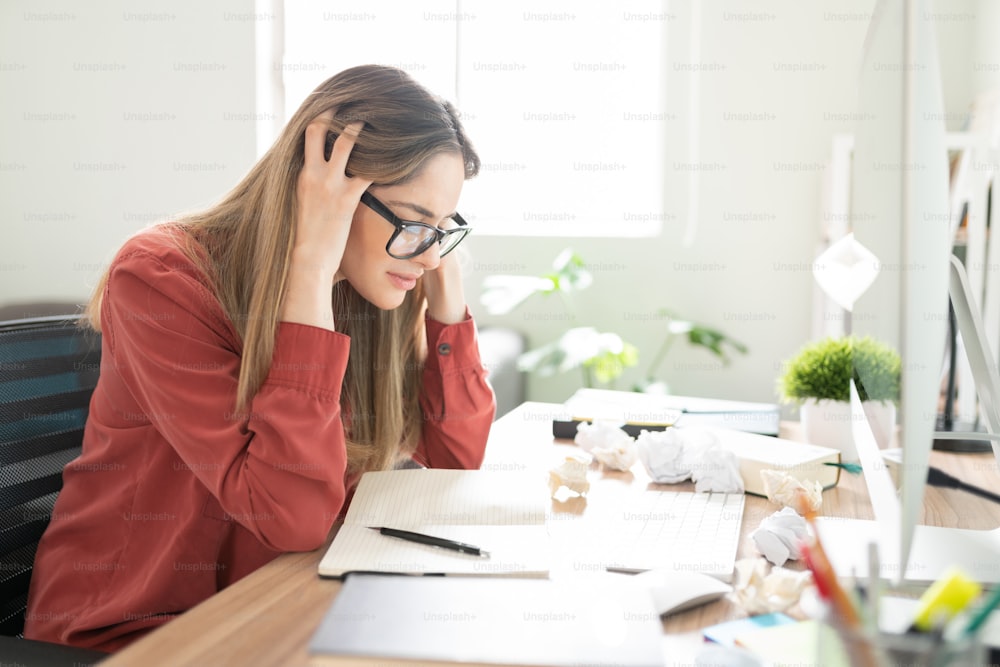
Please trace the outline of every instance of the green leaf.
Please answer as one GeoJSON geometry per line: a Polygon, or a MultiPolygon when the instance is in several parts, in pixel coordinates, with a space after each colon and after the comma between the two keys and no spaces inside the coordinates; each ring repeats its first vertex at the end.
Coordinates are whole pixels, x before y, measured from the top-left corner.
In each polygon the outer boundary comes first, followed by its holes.
{"type": "Polygon", "coordinates": [[[517,363],[519,371],[523,372],[536,373],[543,377],[551,376],[561,371],[566,358],[565,350],[558,346],[558,342],[553,342],[526,352],[519,356],[517,363]]]}
{"type": "Polygon", "coordinates": [[[724,346],[729,346],[734,351],[743,354],[747,353],[748,349],[745,345],[731,338],[719,330],[699,325],[693,325],[687,335],[690,344],[703,347],[727,364],[731,361],[724,346]]]}
{"type": "Polygon", "coordinates": [[[616,352],[606,349],[586,361],[585,365],[592,370],[595,378],[600,382],[606,384],[615,380],[623,373],[626,368],[634,366],[638,363],[638,349],[626,342],[620,352],[616,352]]]}
{"type": "Polygon", "coordinates": [[[557,340],[524,353],[518,358],[518,368],[523,371],[537,373],[541,376],[548,376],[582,367],[588,370],[598,382],[606,384],[618,378],[627,367],[635,366],[638,362],[638,351],[635,346],[622,340],[617,334],[606,332],[602,333],[591,327],[577,327],[567,331],[557,340]]]}
{"type": "Polygon", "coordinates": [[[586,267],[582,258],[568,247],[562,251],[553,262],[553,272],[544,276],[554,281],[557,290],[565,292],[584,290],[593,283],[593,276],[586,267]]]}
{"type": "Polygon", "coordinates": [[[505,275],[488,276],[483,280],[480,301],[491,315],[501,315],[509,313],[533,295],[537,293],[549,293],[553,291],[552,282],[544,277],[536,277],[505,275]]]}

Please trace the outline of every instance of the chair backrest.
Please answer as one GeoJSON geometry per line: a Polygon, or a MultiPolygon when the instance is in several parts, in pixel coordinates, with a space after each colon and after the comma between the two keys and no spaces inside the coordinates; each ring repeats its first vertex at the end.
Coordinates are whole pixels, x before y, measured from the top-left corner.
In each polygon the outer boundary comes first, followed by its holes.
{"type": "Polygon", "coordinates": [[[0,322],[0,635],[17,635],[22,631],[28,590],[37,543],[48,525],[56,497],[62,486],[62,468],[79,455],[91,396],[99,375],[101,350],[99,334],[80,326],[80,317],[73,315],[0,322]]]}

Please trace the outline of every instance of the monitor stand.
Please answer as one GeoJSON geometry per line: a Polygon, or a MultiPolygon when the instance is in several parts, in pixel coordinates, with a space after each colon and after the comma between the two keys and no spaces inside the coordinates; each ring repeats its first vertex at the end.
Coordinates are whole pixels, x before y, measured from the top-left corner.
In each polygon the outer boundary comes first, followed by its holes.
{"type": "Polygon", "coordinates": [[[868,545],[873,542],[879,545],[880,579],[924,585],[934,582],[950,567],[956,566],[973,579],[985,584],[1000,584],[1000,528],[989,530],[962,529],[920,525],[915,529],[908,566],[903,577],[899,577],[898,541],[886,532],[877,521],[819,517],[817,521],[821,541],[838,578],[856,577],[862,579],[869,573],[868,545]]]}
{"type": "Polygon", "coordinates": [[[939,414],[935,427],[936,433],[933,442],[933,450],[967,453],[985,453],[991,451],[991,445],[988,438],[981,437],[988,432],[979,420],[971,421],[954,419],[954,402],[956,394],[957,353],[958,347],[958,332],[954,307],[949,298],[949,315],[948,344],[949,356],[947,382],[945,392],[945,402],[943,414],[939,414]],[[976,434],[979,438],[969,434],[976,434]]]}
{"type": "Polygon", "coordinates": [[[933,445],[933,450],[961,453],[987,453],[992,451],[989,434],[980,423],[957,420],[946,421],[943,417],[939,417],[936,426],[936,430],[933,445]]]}
{"type": "MultiPolygon", "coordinates": [[[[1000,379],[983,321],[970,287],[965,267],[958,258],[952,255],[950,261],[949,294],[958,329],[961,334],[972,373],[972,378],[979,401],[983,431],[979,431],[978,427],[964,434],[969,440],[982,440],[993,452],[996,459],[1000,463],[1000,403],[1000,379]]],[[[937,435],[950,438],[964,435],[954,428],[949,432],[943,432],[937,435]]]]}

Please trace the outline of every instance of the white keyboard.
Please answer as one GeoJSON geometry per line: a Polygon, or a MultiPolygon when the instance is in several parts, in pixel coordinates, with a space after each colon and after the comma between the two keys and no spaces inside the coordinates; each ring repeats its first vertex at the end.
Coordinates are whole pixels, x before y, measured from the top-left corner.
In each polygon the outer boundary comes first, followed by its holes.
{"type": "Polygon", "coordinates": [[[623,493],[611,509],[602,502],[603,511],[599,514],[590,513],[590,508],[574,520],[556,514],[548,516],[547,525],[560,553],[560,560],[576,571],[614,570],[635,572],[659,568],[705,573],[728,582],[732,579],[742,523],[745,499],[744,494],[725,494],[643,490],[623,493]]]}

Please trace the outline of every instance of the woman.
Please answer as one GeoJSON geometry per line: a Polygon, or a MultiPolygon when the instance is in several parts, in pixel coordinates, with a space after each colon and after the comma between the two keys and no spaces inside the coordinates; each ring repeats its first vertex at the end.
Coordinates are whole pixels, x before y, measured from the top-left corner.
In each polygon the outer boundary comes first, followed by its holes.
{"type": "Polygon", "coordinates": [[[411,459],[433,467],[478,468],[495,407],[480,358],[453,248],[467,232],[456,208],[463,181],[477,173],[479,161],[452,106],[432,96],[400,70],[366,65],[348,70],[321,84],[301,106],[269,152],[222,202],[205,212],[139,233],[121,248],[87,309],[91,324],[104,335],[101,378],[93,396],[81,456],[67,466],[51,524],[39,545],[29,599],[25,636],[108,650],[120,648],[285,552],[321,548],[362,472],[393,467],[411,459]]]}

